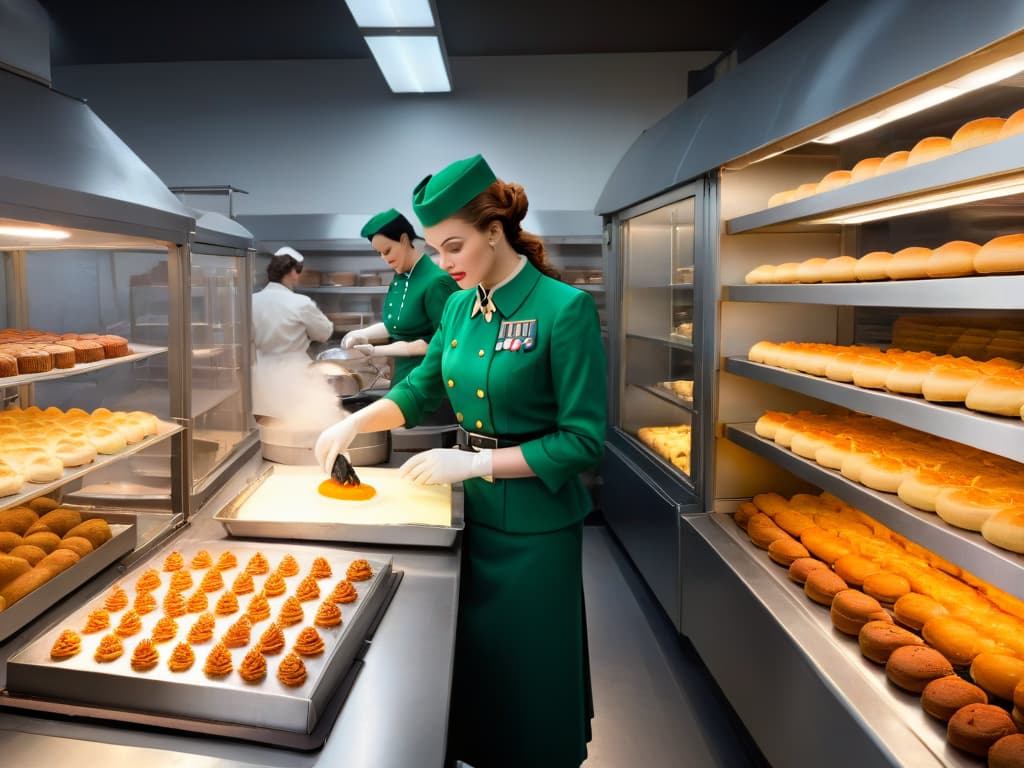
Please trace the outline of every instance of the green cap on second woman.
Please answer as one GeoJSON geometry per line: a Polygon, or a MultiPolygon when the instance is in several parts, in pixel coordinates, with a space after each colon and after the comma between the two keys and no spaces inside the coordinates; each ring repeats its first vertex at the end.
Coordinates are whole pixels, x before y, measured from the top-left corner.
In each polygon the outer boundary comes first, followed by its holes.
{"type": "Polygon", "coordinates": [[[401,216],[400,212],[393,208],[377,214],[370,219],[363,227],[360,232],[360,236],[364,238],[371,238],[382,230],[385,226],[401,216]]]}
{"type": "Polygon", "coordinates": [[[480,154],[454,162],[436,174],[428,176],[417,185],[413,193],[413,209],[424,227],[433,226],[460,210],[474,198],[496,181],[496,177],[484,158],[480,154]]]}

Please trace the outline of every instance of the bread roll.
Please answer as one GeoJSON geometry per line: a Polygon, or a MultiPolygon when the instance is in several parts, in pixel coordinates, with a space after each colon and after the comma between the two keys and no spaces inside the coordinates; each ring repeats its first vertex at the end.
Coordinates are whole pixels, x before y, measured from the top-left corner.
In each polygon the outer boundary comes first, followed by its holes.
{"type": "Polygon", "coordinates": [[[920,631],[926,622],[936,617],[949,615],[947,609],[933,598],[917,593],[909,593],[899,598],[895,603],[893,609],[893,614],[897,622],[914,630],[920,631]]]}
{"type": "Polygon", "coordinates": [[[903,169],[906,165],[910,155],[909,151],[902,150],[891,153],[885,157],[876,169],[876,176],[880,176],[903,169]]]}
{"type": "Polygon", "coordinates": [[[739,506],[734,516],[734,520],[738,526],[745,530],[750,519],[755,515],[760,513],[756,506],[749,502],[742,502],[739,506]]]}
{"type": "Polygon", "coordinates": [[[926,713],[944,722],[948,722],[955,712],[970,704],[988,704],[988,698],[982,689],[955,675],[951,675],[931,681],[922,692],[921,705],[926,713]]]}
{"type": "Polygon", "coordinates": [[[0,532],[0,552],[6,553],[23,542],[23,538],[14,532],[0,532]]]}
{"type": "Polygon", "coordinates": [[[952,143],[950,139],[943,137],[928,137],[919,141],[912,149],[907,159],[906,165],[911,166],[941,158],[952,153],[952,143]]]}
{"type": "Polygon", "coordinates": [[[776,266],[775,273],[775,282],[781,284],[791,284],[797,282],[797,271],[799,267],[799,263],[795,262],[786,262],[776,266]]]}
{"type": "Polygon", "coordinates": [[[25,559],[15,556],[4,555],[0,557],[0,589],[4,586],[30,570],[31,564],[25,559]]]}
{"type": "Polygon", "coordinates": [[[931,402],[952,403],[963,403],[971,389],[984,378],[985,374],[975,367],[958,363],[937,365],[922,381],[922,395],[931,402]]]}
{"type": "Polygon", "coordinates": [[[866,593],[883,603],[892,605],[901,597],[909,593],[911,589],[909,581],[904,577],[894,573],[882,570],[865,576],[862,587],[866,593]]]}
{"type": "Polygon", "coordinates": [[[913,475],[913,470],[902,461],[881,456],[873,456],[861,465],[859,476],[859,482],[869,488],[888,493],[896,493],[901,484],[909,477],[913,475]]]}
{"type": "Polygon", "coordinates": [[[816,191],[818,194],[848,185],[852,180],[852,175],[851,171],[843,170],[837,170],[829,173],[818,183],[816,191]]]}
{"type": "Polygon", "coordinates": [[[91,543],[85,538],[77,537],[68,537],[62,540],[58,548],[63,549],[69,549],[82,558],[91,553],[94,549],[91,543]]]}
{"type": "Polygon", "coordinates": [[[963,488],[947,488],[936,495],[936,512],[938,516],[951,525],[968,530],[981,531],[985,522],[993,515],[1011,504],[1007,501],[980,488],[967,487],[963,488]]]}
{"type": "Polygon", "coordinates": [[[861,586],[867,576],[882,571],[880,567],[870,560],[859,555],[849,554],[838,558],[833,565],[835,572],[848,583],[857,586],[861,586]]]}
{"type": "Polygon", "coordinates": [[[774,518],[775,524],[792,536],[799,538],[802,532],[807,529],[815,526],[813,519],[802,513],[791,509],[782,509],[777,512],[774,518]]]}
{"type": "Polygon", "coordinates": [[[808,572],[804,586],[805,594],[815,602],[830,607],[836,594],[849,587],[838,575],[827,569],[815,569],[808,572]]]}
{"type": "Polygon", "coordinates": [[[856,272],[857,259],[849,256],[839,256],[827,260],[821,271],[821,282],[826,283],[853,282],[857,281],[856,272]]]}
{"type": "Polygon", "coordinates": [[[976,703],[967,705],[956,711],[949,720],[947,732],[947,740],[952,746],[974,755],[985,757],[991,746],[1004,737],[1018,732],[1016,726],[1008,713],[993,705],[976,703]]]}
{"type": "Polygon", "coordinates": [[[31,535],[35,529],[52,531],[59,538],[64,536],[73,528],[82,523],[81,515],[77,510],[64,508],[56,508],[44,513],[34,525],[27,530],[26,535],[31,535]]]}
{"type": "Polygon", "coordinates": [[[25,560],[30,566],[34,566],[40,562],[47,554],[44,550],[36,546],[26,544],[22,544],[12,549],[8,556],[25,560]]]}
{"type": "Polygon", "coordinates": [[[953,668],[945,657],[935,649],[924,646],[909,645],[898,648],[892,652],[886,664],[886,674],[890,682],[905,690],[915,693],[921,693],[930,681],[955,674],[953,668]]]}
{"type": "Polygon", "coordinates": [[[755,431],[757,435],[765,439],[774,440],[777,429],[783,424],[790,419],[789,414],[778,412],[768,411],[760,417],[755,424],[755,431]]]}
{"type": "Polygon", "coordinates": [[[967,241],[957,240],[948,242],[931,252],[926,268],[927,276],[933,278],[948,278],[965,276],[975,274],[974,259],[982,247],[978,244],[967,241]]]}
{"type": "Polygon", "coordinates": [[[949,616],[931,618],[923,627],[922,632],[924,640],[940,652],[955,665],[963,667],[969,666],[975,657],[980,653],[996,649],[992,640],[981,635],[970,625],[949,616]]]}
{"type": "Polygon", "coordinates": [[[791,202],[795,199],[796,193],[796,189],[792,190],[787,190],[773,194],[769,199],[768,204],[770,206],[774,206],[791,202]]]}
{"type": "Polygon", "coordinates": [[[888,279],[887,267],[893,256],[891,253],[882,251],[875,251],[862,256],[858,261],[855,270],[856,276],[859,281],[872,281],[888,279]]]}
{"type": "Polygon", "coordinates": [[[1018,418],[1021,411],[1024,407],[1024,379],[1018,375],[1008,375],[1006,376],[992,376],[984,378],[968,391],[965,401],[966,407],[972,410],[997,415],[1018,418]]]}
{"type": "Polygon", "coordinates": [[[981,531],[984,538],[994,545],[1017,553],[1024,554],[1024,507],[1015,506],[998,511],[986,519],[982,524],[981,531]]]}
{"type": "Polygon", "coordinates": [[[816,193],[818,184],[815,182],[798,185],[794,193],[793,199],[798,200],[816,193]]]}
{"type": "Polygon", "coordinates": [[[109,525],[106,521],[100,518],[95,518],[87,520],[71,529],[65,534],[65,538],[76,536],[87,539],[93,545],[94,549],[98,549],[101,545],[110,539],[112,535],[109,525]]]}
{"type": "Polygon", "coordinates": [[[920,247],[908,247],[896,252],[886,264],[886,274],[891,280],[920,279],[928,277],[927,269],[932,253],[931,249],[920,247]]]}
{"type": "Polygon", "coordinates": [[[833,625],[836,629],[845,634],[855,636],[859,635],[862,627],[869,622],[876,621],[891,623],[891,619],[888,614],[875,599],[857,590],[851,589],[846,589],[837,593],[833,599],[830,609],[830,617],[833,625]]]}
{"type": "Polygon", "coordinates": [[[790,579],[799,584],[804,585],[808,574],[814,570],[823,569],[828,570],[828,566],[821,561],[810,557],[796,559],[790,566],[788,571],[788,575],[790,579]]]}
{"type": "Polygon", "coordinates": [[[778,540],[794,540],[780,528],[773,523],[758,523],[756,517],[748,521],[747,531],[752,543],[759,548],[767,550],[772,543],[778,540]]]}
{"type": "Polygon", "coordinates": [[[1015,688],[1024,678],[1024,661],[1013,656],[998,653],[984,652],[976,655],[970,666],[971,676],[975,683],[993,696],[1008,702],[1012,701],[1015,688]]]}
{"type": "Polygon", "coordinates": [[[800,263],[796,271],[796,278],[798,283],[812,284],[822,282],[824,271],[824,267],[828,260],[822,257],[815,257],[800,263]]]}
{"type": "Polygon", "coordinates": [[[862,160],[855,164],[851,171],[851,183],[865,180],[874,177],[877,173],[879,167],[884,159],[880,157],[870,157],[862,160]]]}
{"type": "Polygon", "coordinates": [[[79,562],[80,558],[75,552],[65,549],[59,549],[47,555],[37,564],[36,569],[44,569],[54,576],[69,568],[79,562]]]}
{"type": "Polygon", "coordinates": [[[776,282],[775,273],[777,268],[773,265],[762,265],[749,272],[744,279],[747,284],[771,284],[776,282]]]}
{"type": "Polygon", "coordinates": [[[800,536],[801,543],[817,558],[830,565],[834,563],[841,557],[853,553],[852,548],[840,538],[816,526],[803,531],[800,536]]]}
{"type": "Polygon", "coordinates": [[[15,507],[4,510],[0,510],[0,531],[8,531],[23,535],[38,519],[38,515],[30,509],[26,507],[15,507]]]}
{"type": "Polygon", "coordinates": [[[787,536],[787,538],[780,538],[773,541],[769,544],[768,549],[769,557],[778,564],[788,568],[795,560],[809,556],[809,553],[801,543],[792,539],[787,536]]]}
{"type": "Polygon", "coordinates": [[[1011,234],[994,238],[981,246],[974,259],[974,268],[976,272],[983,274],[1019,272],[1024,270],[1024,234],[1011,234]]]}
{"type": "Polygon", "coordinates": [[[752,499],[752,504],[768,517],[773,518],[779,511],[791,509],[790,508],[786,498],[774,492],[755,494],[752,499]]]}
{"type": "Polygon", "coordinates": [[[44,514],[60,507],[60,503],[53,499],[46,497],[39,497],[28,501],[27,506],[39,515],[44,515],[44,514]]]}
{"type": "Polygon", "coordinates": [[[953,136],[951,142],[953,152],[959,152],[978,147],[998,140],[1006,119],[999,117],[983,117],[964,124],[953,136]]]}
{"type": "Polygon", "coordinates": [[[875,620],[865,623],[858,634],[858,643],[863,656],[878,664],[886,664],[892,653],[899,648],[909,646],[923,646],[923,641],[912,633],[893,624],[887,615],[885,620],[875,620]]]}
{"type": "Polygon", "coordinates": [[[1024,734],[1017,733],[1005,736],[1000,739],[991,746],[988,752],[988,768],[1024,768],[1024,734]]]}
{"type": "Polygon", "coordinates": [[[28,533],[23,540],[23,545],[30,545],[35,546],[43,550],[47,554],[57,549],[62,538],[53,532],[46,531],[46,532],[41,531],[34,533],[28,533]]]}

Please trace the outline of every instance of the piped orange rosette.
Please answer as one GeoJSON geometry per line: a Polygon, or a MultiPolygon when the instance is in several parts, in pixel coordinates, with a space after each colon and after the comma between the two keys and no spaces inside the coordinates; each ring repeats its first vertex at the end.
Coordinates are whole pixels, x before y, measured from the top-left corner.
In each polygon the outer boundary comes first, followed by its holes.
{"type": "Polygon", "coordinates": [[[243,570],[234,580],[232,586],[232,591],[239,595],[249,594],[255,591],[254,582],[251,574],[243,570]]]}
{"type": "Polygon", "coordinates": [[[209,552],[205,550],[200,550],[192,559],[190,565],[194,569],[205,569],[211,567],[213,563],[212,558],[209,552]]]}
{"type": "Polygon", "coordinates": [[[317,626],[326,628],[340,625],[342,621],[342,617],[340,609],[332,601],[325,601],[319,607],[313,622],[317,626]]]}
{"type": "Polygon", "coordinates": [[[138,633],[142,627],[141,620],[137,612],[129,609],[122,617],[114,633],[122,638],[131,636],[138,633]]]}
{"type": "Polygon", "coordinates": [[[143,639],[136,647],[133,653],[131,661],[132,669],[138,672],[148,671],[156,666],[159,662],[159,654],[151,639],[143,639]]]}
{"type": "Polygon", "coordinates": [[[183,557],[179,551],[174,551],[165,558],[163,569],[166,572],[173,572],[180,571],[185,565],[183,557]]]}
{"type": "Polygon", "coordinates": [[[268,601],[264,593],[260,592],[251,599],[246,610],[246,614],[253,623],[257,623],[265,620],[269,618],[271,614],[271,609],[268,601]]]}
{"type": "Polygon", "coordinates": [[[275,571],[269,575],[263,586],[263,590],[268,596],[273,597],[282,595],[287,591],[287,587],[281,575],[275,571]]]}
{"type": "Polygon", "coordinates": [[[113,634],[107,634],[101,641],[94,655],[94,659],[99,663],[106,663],[111,662],[123,655],[123,646],[119,638],[113,634]]]}
{"type": "Polygon", "coordinates": [[[209,677],[217,678],[224,677],[231,673],[233,666],[233,662],[231,654],[227,647],[222,643],[218,643],[212,650],[206,660],[203,671],[209,677]]]}
{"type": "Polygon", "coordinates": [[[155,610],[157,606],[156,599],[151,592],[146,591],[138,593],[133,603],[133,609],[140,615],[144,615],[155,610]]]}
{"type": "Polygon", "coordinates": [[[239,668],[239,675],[245,681],[251,683],[257,682],[265,678],[267,671],[267,663],[265,658],[259,650],[254,648],[248,652],[239,668]]]}
{"type": "Polygon", "coordinates": [[[149,569],[135,582],[135,589],[137,593],[142,592],[150,592],[160,587],[162,582],[160,578],[159,573],[156,569],[149,569]]]}
{"type": "Polygon", "coordinates": [[[269,573],[270,568],[269,563],[265,557],[261,552],[258,552],[252,556],[245,567],[245,571],[251,575],[263,575],[269,573]]]}
{"type": "Polygon", "coordinates": [[[104,604],[104,608],[110,612],[116,612],[122,610],[128,606],[128,596],[124,589],[116,584],[106,598],[104,604]]]}
{"type": "Polygon", "coordinates": [[[302,621],[304,617],[304,611],[299,601],[294,597],[288,597],[282,606],[277,622],[283,626],[290,626],[298,623],[302,621]]]}
{"type": "Polygon", "coordinates": [[[268,655],[279,653],[283,649],[285,642],[285,638],[282,630],[277,623],[271,623],[261,636],[257,646],[261,653],[268,655]]]}
{"type": "Polygon", "coordinates": [[[183,616],[187,613],[187,605],[184,597],[180,592],[172,591],[167,593],[163,601],[163,607],[165,614],[169,617],[175,618],[183,616]]]}
{"type": "Polygon", "coordinates": [[[286,655],[282,660],[278,668],[277,677],[280,682],[289,687],[297,687],[302,685],[307,678],[307,674],[305,666],[301,658],[293,653],[286,655]]]}
{"type": "Polygon", "coordinates": [[[190,572],[186,570],[173,572],[169,587],[172,591],[183,592],[193,587],[194,582],[190,572]]]}
{"type": "Polygon", "coordinates": [[[368,562],[364,559],[358,559],[351,562],[346,573],[346,577],[348,581],[358,582],[368,580],[374,575],[368,562]]]}
{"type": "Polygon", "coordinates": [[[220,571],[215,569],[210,569],[205,575],[200,585],[201,590],[208,593],[215,592],[223,589],[224,585],[223,578],[220,571]]]}
{"type": "Polygon", "coordinates": [[[300,571],[298,563],[291,554],[286,554],[276,570],[283,577],[291,577],[297,575],[300,571]]]}
{"type": "Polygon", "coordinates": [[[295,596],[300,602],[314,600],[320,597],[320,592],[319,587],[316,581],[312,576],[308,576],[300,583],[296,591],[295,596]]]}
{"type": "Polygon", "coordinates": [[[217,570],[228,570],[237,567],[237,557],[230,551],[224,551],[219,557],[215,566],[217,570]]]}
{"type": "Polygon", "coordinates": [[[317,557],[314,561],[311,568],[311,576],[316,579],[330,578],[332,575],[332,570],[328,561],[323,557],[317,557]]]}
{"type": "Polygon", "coordinates": [[[328,498],[351,501],[366,501],[373,498],[376,494],[376,489],[372,486],[363,483],[357,484],[343,484],[332,478],[328,478],[319,484],[317,489],[319,494],[328,498]]]}
{"type": "Polygon", "coordinates": [[[189,643],[181,642],[176,645],[168,662],[169,669],[173,672],[184,672],[191,668],[195,660],[195,655],[189,643]]]}
{"type": "Polygon", "coordinates": [[[207,594],[200,589],[193,593],[187,601],[186,606],[188,613],[200,613],[207,610],[209,606],[207,594]]]}
{"type": "Polygon", "coordinates": [[[70,658],[78,654],[81,649],[81,640],[78,634],[71,630],[66,629],[61,632],[51,649],[50,655],[52,660],[60,660],[70,658]]]}
{"type": "Polygon", "coordinates": [[[206,613],[202,613],[198,618],[189,631],[188,636],[188,641],[193,644],[202,643],[212,639],[215,626],[215,620],[212,614],[206,613]]]}
{"type": "Polygon", "coordinates": [[[325,645],[317,630],[313,627],[305,627],[301,631],[296,639],[294,651],[301,656],[313,656],[321,654],[324,651],[325,645]]]}
{"type": "Polygon", "coordinates": [[[250,643],[252,623],[244,614],[240,619],[233,624],[227,631],[222,639],[223,644],[230,648],[235,648],[247,646],[250,643]]]}
{"type": "Polygon", "coordinates": [[[158,643],[171,641],[176,637],[178,630],[177,622],[172,618],[165,616],[158,620],[152,631],[152,637],[153,641],[158,643]]]}
{"type": "Polygon", "coordinates": [[[110,624],[110,619],[108,611],[102,609],[98,609],[90,612],[85,626],[82,632],[88,634],[95,633],[109,628],[110,624]]]}
{"type": "Polygon", "coordinates": [[[215,607],[215,613],[219,616],[231,615],[239,610],[239,605],[236,595],[232,592],[228,591],[223,594],[218,601],[215,607]]]}
{"type": "Polygon", "coordinates": [[[357,599],[358,594],[353,585],[347,580],[343,580],[336,585],[329,598],[332,602],[345,604],[353,602],[357,599]]]}

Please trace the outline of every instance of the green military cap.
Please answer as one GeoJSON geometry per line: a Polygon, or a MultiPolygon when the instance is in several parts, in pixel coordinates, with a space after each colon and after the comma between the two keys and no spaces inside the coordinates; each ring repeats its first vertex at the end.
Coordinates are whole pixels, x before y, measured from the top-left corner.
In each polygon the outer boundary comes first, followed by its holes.
{"type": "Polygon", "coordinates": [[[378,233],[387,225],[401,216],[400,212],[393,208],[377,214],[370,219],[363,227],[360,232],[360,236],[364,238],[371,238],[378,233]]]}
{"type": "Polygon", "coordinates": [[[413,193],[413,208],[423,226],[433,226],[461,209],[489,186],[496,181],[496,177],[481,154],[454,162],[436,174],[428,176],[417,185],[413,193]]]}

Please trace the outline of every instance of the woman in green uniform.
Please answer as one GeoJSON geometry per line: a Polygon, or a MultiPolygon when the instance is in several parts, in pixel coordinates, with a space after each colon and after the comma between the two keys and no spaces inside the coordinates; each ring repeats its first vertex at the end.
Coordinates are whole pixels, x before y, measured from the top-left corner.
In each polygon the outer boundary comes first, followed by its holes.
{"type": "Polygon", "coordinates": [[[413,242],[417,237],[410,222],[397,210],[391,209],[373,216],[362,229],[360,235],[368,238],[372,246],[396,273],[385,296],[381,323],[347,333],[340,344],[342,348],[362,348],[373,357],[395,357],[392,385],[402,381],[426,353],[431,339],[440,321],[443,308],[449,296],[458,289],[456,283],[428,257],[415,249],[413,242]]]}
{"type": "Polygon", "coordinates": [[[450,754],[479,768],[569,768],[585,760],[592,708],[582,593],[581,524],[591,504],[577,473],[595,464],[602,454],[606,420],[606,368],[597,312],[591,296],[551,277],[541,240],[521,230],[528,202],[521,186],[499,181],[480,155],[457,162],[419,183],[412,202],[429,241],[440,253],[441,266],[464,288],[448,301],[439,327],[421,364],[384,399],[322,432],[314,451],[326,472],[357,433],[414,424],[447,395],[460,423],[460,448],[434,449],[414,456],[401,471],[418,483],[464,483],[466,512],[455,657],[450,754]]]}

